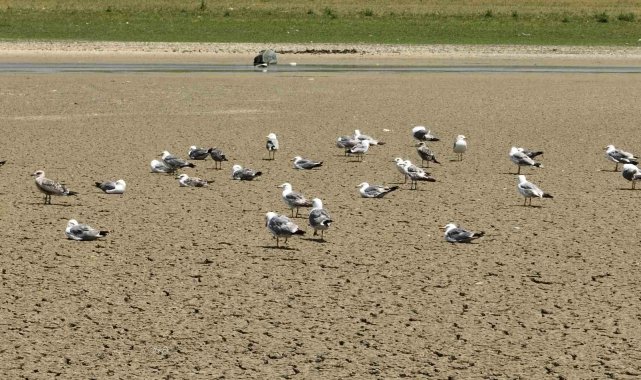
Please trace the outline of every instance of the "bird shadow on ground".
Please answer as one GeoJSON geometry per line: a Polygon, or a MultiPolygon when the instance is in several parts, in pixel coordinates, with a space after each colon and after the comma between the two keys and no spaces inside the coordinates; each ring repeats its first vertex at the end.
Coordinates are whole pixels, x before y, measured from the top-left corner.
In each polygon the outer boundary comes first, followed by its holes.
{"type": "Polygon", "coordinates": [[[641,190],[641,189],[631,188],[627,188],[627,187],[625,188],[619,188],[616,190],[628,191],[632,191],[641,190]]]}
{"type": "Polygon", "coordinates": [[[60,203],[52,204],[45,204],[41,202],[30,202],[26,204],[33,205],[51,206],[64,207],[71,207],[78,206],[80,205],[64,204],[60,203]]]}
{"type": "Polygon", "coordinates": [[[310,238],[306,238],[302,239],[304,240],[317,243],[326,243],[326,241],[323,237],[323,239],[320,239],[311,237],[310,238]]]}
{"type": "Polygon", "coordinates": [[[615,173],[621,172],[619,170],[615,170],[603,169],[599,169],[600,172],[604,172],[615,173]]]}
{"type": "Polygon", "coordinates": [[[510,207],[528,208],[543,208],[543,206],[541,205],[530,205],[516,204],[512,204],[514,205],[510,205],[510,207]]]}
{"type": "Polygon", "coordinates": [[[296,251],[297,249],[287,246],[263,245],[262,246],[258,246],[265,249],[279,250],[290,251],[296,251]]]}

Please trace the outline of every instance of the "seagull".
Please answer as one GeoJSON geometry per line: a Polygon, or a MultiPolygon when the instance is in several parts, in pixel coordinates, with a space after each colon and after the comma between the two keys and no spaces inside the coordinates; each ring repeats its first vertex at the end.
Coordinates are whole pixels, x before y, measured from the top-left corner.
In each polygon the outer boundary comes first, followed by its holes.
{"type": "Polygon", "coordinates": [[[370,185],[366,181],[357,186],[362,197],[365,198],[381,198],[387,194],[398,189],[400,187],[396,186],[388,187],[380,185],[370,185]]]}
{"type": "Polygon", "coordinates": [[[615,162],[615,170],[613,171],[618,171],[618,164],[622,163],[623,164],[629,164],[638,165],[638,158],[631,153],[615,148],[614,145],[609,145],[605,147],[606,151],[606,157],[611,161],[615,162]]]}
{"type": "Polygon", "coordinates": [[[313,206],[311,211],[309,215],[309,224],[314,230],[314,236],[317,236],[317,231],[320,230],[321,232],[321,240],[324,240],[324,230],[328,229],[330,225],[333,221],[326,210],[323,207],[322,201],[318,198],[314,198],[312,201],[313,206]]]}
{"type": "Polygon", "coordinates": [[[294,168],[299,169],[307,169],[307,170],[322,166],[323,162],[321,161],[317,162],[309,159],[303,158],[300,156],[296,156],[292,159],[294,167],[294,168]]]}
{"type": "Polygon", "coordinates": [[[267,137],[266,148],[268,151],[269,159],[271,160],[275,159],[275,154],[276,152],[279,148],[279,143],[276,134],[272,133],[269,133],[267,137]]]}
{"type": "Polygon", "coordinates": [[[520,174],[520,166],[542,167],[544,166],[540,163],[535,161],[530,157],[526,154],[522,148],[512,147],[509,154],[511,161],[517,165],[518,169],[516,174],[520,174]]]}
{"type": "Polygon", "coordinates": [[[424,161],[428,163],[428,165],[424,167],[429,167],[429,163],[430,161],[435,163],[437,164],[441,164],[437,160],[434,154],[431,149],[428,148],[425,142],[420,142],[417,148],[417,152],[422,161],[420,165],[424,165],[424,161]]]}
{"type": "Polygon", "coordinates": [[[170,170],[172,172],[180,168],[189,167],[193,168],[195,165],[175,156],[171,154],[167,151],[163,151],[161,154],[162,161],[170,170]]]}
{"type": "Polygon", "coordinates": [[[209,155],[212,149],[199,148],[195,146],[191,146],[188,152],[190,159],[195,160],[205,160],[209,155]]]}
{"type": "Polygon", "coordinates": [[[183,187],[205,187],[209,184],[208,183],[207,181],[197,177],[190,177],[186,174],[181,174],[176,178],[178,178],[180,186],[183,187]]]}
{"type": "Polygon", "coordinates": [[[402,158],[398,157],[396,157],[395,160],[395,165],[397,169],[402,175],[404,179],[404,182],[402,183],[406,183],[407,181],[407,174],[405,170],[405,162],[402,158]]]}
{"type": "Polygon", "coordinates": [[[266,226],[270,232],[276,239],[276,246],[279,247],[279,238],[284,237],[285,239],[285,243],[287,243],[287,239],[291,236],[296,235],[301,235],[305,234],[305,231],[301,230],[298,226],[287,217],[283,215],[278,215],[274,212],[267,212],[266,215],[266,226]]]}
{"type": "Polygon", "coordinates": [[[350,136],[341,136],[337,138],[336,146],[339,148],[344,149],[345,154],[346,156],[351,153],[349,151],[361,141],[350,136]]]}
{"type": "Polygon", "coordinates": [[[528,200],[531,207],[532,198],[536,197],[543,198],[554,198],[551,194],[546,193],[538,187],[532,183],[527,181],[525,175],[519,175],[518,177],[519,183],[517,184],[517,188],[520,194],[525,198],[523,206],[526,206],[528,200]]]}
{"type": "Polygon", "coordinates": [[[532,159],[544,153],[543,151],[532,151],[525,148],[519,147],[520,148],[516,148],[530,158],[532,158],[532,159]]]}
{"type": "Polygon", "coordinates": [[[215,148],[211,148],[210,150],[210,154],[215,163],[215,169],[222,169],[222,162],[224,161],[228,161],[223,152],[219,149],[215,148]]]}
{"type": "Polygon", "coordinates": [[[99,188],[104,192],[108,194],[124,194],[126,187],[126,182],[122,179],[118,179],[120,180],[115,181],[95,182],[95,186],[99,188]]]}
{"type": "Polygon", "coordinates": [[[478,232],[474,232],[466,230],[462,228],[457,227],[455,223],[450,223],[440,229],[445,230],[444,235],[446,241],[452,243],[469,243],[474,240],[485,235],[483,231],[478,232]]]}
{"type": "Polygon", "coordinates": [[[150,164],[151,170],[154,173],[171,173],[173,170],[171,168],[164,164],[164,162],[157,160],[152,160],[150,164]]]}
{"type": "Polygon", "coordinates": [[[631,189],[635,189],[635,187],[636,181],[640,181],[641,179],[641,171],[638,167],[633,164],[625,163],[623,167],[622,175],[626,180],[631,181],[632,185],[631,189]]]}
{"type": "Polygon", "coordinates": [[[416,190],[418,181],[436,182],[437,181],[421,168],[417,167],[418,166],[412,164],[410,160],[405,160],[403,166],[406,176],[410,178],[411,182],[411,189],[416,190]]]}
{"type": "Polygon", "coordinates": [[[97,230],[85,224],[80,224],[74,219],[69,220],[66,228],[65,233],[68,239],[80,241],[92,241],[102,237],[105,237],[108,233],[108,231],[101,230],[97,230]]]}
{"type": "Polygon", "coordinates": [[[370,145],[370,141],[368,140],[362,140],[356,145],[350,149],[350,154],[353,154],[357,156],[357,161],[361,161],[363,160],[363,156],[369,149],[370,145]]]}
{"type": "Polygon", "coordinates": [[[465,153],[467,149],[467,144],[466,137],[463,135],[458,135],[455,142],[453,146],[453,150],[458,156],[458,161],[462,161],[463,157],[463,153],[465,153]]]}
{"type": "Polygon", "coordinates": [[[426,141],[439,141],[440,139],[431,133],[431,130],[427,130],[425,126],[423,126],[419,125],[412,128],[412,136],[417,140],[421,142],[426,141]]]}
{"type": "Polygon", "coordinates": [[[300,207],[312,207],[312,203],[304,197],[301,193],[295,192],[292,189],[292,185],[289,183],[284,183],[278,186],[279,188],[283,188],[282,195],[282,199],[285,204],[289,207],[292,213],[292,217],[294,217],[294,207],[296,210],[296,217],[298,217],[300,207]]]}
{"type": "Polygon", "coordinates": [[[262,172],[253,170],[248,168],[244,168],[240,165],[237,164],[232,167],[232,179],[237,180],[243,180],[250,181],[259,176],[262,175],[262,172]]]}
{"type": "Polygon", "coordinates": [[[370,146],[371,145],[384,145],[385,143],[379,141],[368,135],[362,134],[360,130],[356,129],[352,137],[354,139],[356,139],[362,142],[365,141],[369,141],[370,146]]]}
{"type": "Polygon", "coordinates": [[[30,175],[36,177],[35,182],[37,187],[40,192],[44,193],[44,204],[51,204],[51,195],[62,196],[68,196],[77,195],[77,192],[71,191],[66,188],[63,184],[53,181],[49,179],[45,178],[45,174],[43,170],[38,170],[30,175]]]}

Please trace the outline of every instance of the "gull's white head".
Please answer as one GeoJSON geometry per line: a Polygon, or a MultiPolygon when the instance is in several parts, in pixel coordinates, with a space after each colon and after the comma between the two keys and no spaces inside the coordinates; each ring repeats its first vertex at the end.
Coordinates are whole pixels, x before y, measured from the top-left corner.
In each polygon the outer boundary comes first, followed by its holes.
{"type": "Polygon", "coordinates": [[[417,126],[416,126],[412,128],[412,132],[415,133],[422,130],[426,130],[426,127],[421,125],[417,126]]]}
{"type": "Polygon", "coordinates": [[[458,135],[456,139],[459,140],[466,140],[466,137],[463,135],[458,135]]]}
{"type": "Polygon", "coordinates": [[[300,156],[296,156],[291,160],[295,162],[300,160],[303,158],[300,156]]]}
{"type": "Polygon", "coordinates": [[[69,229],[79,224],[76,219],[72,219],[70,220],[69,220],[67,225],[67,229],[69,229]]]}
{"type": "Polygon", "coordinates": [[[617,149],[613,146],[615,145],[608,145],[605,147],[606,151],[611,151],[617,149]]]}
{"type": "Polygon", "coordinates": [[[31,176],[33,176],[37,178],[44,177],[45,174],[43,170],[37,170],[37,171],[31,174],[31,176]]]}
{"type": "Polygon", "coordinates": [[[163,159],[170,155],[170,153],[168,151],[164,150],[160,155],[163,159]]]}
{"type": "Polygon", "coordinates": [[[520,151],[519,148],[513,146],[512,148],[511,146],[510,153],[508,154],[513,155],[520,151]]]}
{"type": "Polygon", "coordinates": [[[184,174],[180,174],[177,178],[181,181],[183,181],[189,178],[188,175],[183,173],[184,174]]]}
{"type": "Polygon", "coordinates": [[[320,198],[315,198],[311,200],[313,205],[312,209],[321,209],[323,208],[323,204],[320,198]]]}
{"type": "Polygon", "coordinates": [[[269,133],[267,136],[268,139],[276,139],[277,137],[275,133],[269,133]]]}
{"type": "Polygon", "coordinates": [[[400,157],[396,157],[395,160],[394,160],[397,165],[403,165],[405,161],[401,158],[400,157]]]}
{"type": "Polygon", "coordinates": [[[292,186],[291,184],[286,182],[278,186],[279,188],[283,188],[284,190],[282,191],[287,192],[288,192],[292,190],[292,186]]]}
{"type": "Polygon", "coordinates": [[[122,186],[123,188],[126,187],[126,182],[122,179],[120,179],[116,181],[116,184],[122,186]]]}
{"type": "Polygon", "coordinates": [[[359,129],[355,129],[354,132],[354,137],[357,137],[361,135],[361,131],[359,129]]]}
{"type": "Polygon", "coordinates": [[[440,228],[445,231],[446,234],[453,229],[457,228],[456,224],[452,223],[449,223],[444,226],[440,228]]]}
{"type": "Polygon", "coordinates": [[[193,145],[191,147],[190,145],[189,151],[191,152],[197,149],[197,147],[193,145]]]}
{"type": "Polygon", "coordinates": [[[242,170],[242,166],[238,164],[234,164],[232,168],[232,172],[235,172],[239,170],[242,170]]]}
{"type": "Polygon", "coordinates": [[[527,181],[526,178],[526,176],[524,175],[518,175],[518,177],[519,183],[523,183],[527,181]]]}
{"type": "Polygon", "coordinates": [[[365,182],[363,182],[358,185],[355,187],[363,189],[369,187],[369,183],[365,182]]]}
{"type": "Polygon", "coordinates": [[[274,212],[267,212],[265,216],[265,225],[267,226],[269,222],[272,218],[276,217],[278,215],[274,212]]]}

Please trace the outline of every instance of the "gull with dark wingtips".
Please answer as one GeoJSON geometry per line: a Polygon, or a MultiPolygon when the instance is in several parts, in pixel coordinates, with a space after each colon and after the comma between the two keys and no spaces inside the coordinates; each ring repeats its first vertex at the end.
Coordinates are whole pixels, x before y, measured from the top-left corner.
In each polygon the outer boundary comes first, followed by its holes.
{"type": "Polygon", "coordinates": [[[211,148],[207,149],[203,148],[200,148],[196,146],[191,146],[188,152],[190,159],[195,160],[205,160],[209,155],[211,151],[211,148]]]}
{"type": "Polygon", "coordinates": [[[362,161],[363,159],[363,155],[368,152],[370,145],[370,141],[368,140],[361,140],[357,145],[353,146],[350,150],[350,154],[356,155],[358,161],[362,161]]]}
{"type": "Polygon", "coordinates": [[[431,174],[426,172],[421,168],[417,167],[416,165],[412,164],[410,160],[405,160],[403,164],[403,168],[406,175],[411,181],[411,185],[410,189],[417,190],[417,184],[419,181],[434,182],[437,180],[429,175],[431,174]]]}
{"type": "Polygon", "coordinates": [[[202,179],[197,177],[190,177],[186,174],[181,174],[176,178],[178,178],[179,184],[182,187],[204,187],[208,186],[208,181],[202,179]]]}
{"type": "Polygon", "coordinates": [[[174,172],[178,169],[188,167],[192,168],[196,166],[194,164],[173,155],[167,151],[163,151],[161,154],[161,159],[164,164],[170,169],[170,172],[174,172]]]}
{"type": "Polygon", "coordinates": [[[385,195],[398,189],[400,187],[396,186],[389,187],[381,185],[371,185],[367,182],[363,182],[357,186],[361,195],[361,197],[366,198],[381,198],[385,196],[385,195]]]}
{"type": "Polygon", "coordinates": [[[86,224],[82,224],[78,223],[74,218],[68,221],[67,226],[65,230],[65,234],[69,240],[84,241],[92,241],[107,236],[108,231],[104,230],[97,230],[86,224]]]}
{"type": "Polygon", "coordinates": [[[323,166],[323,161],[316,161],[298,156],[296,156],[292,159],[294,168],[308,170],[323,166]]]}
{"type": "Polygon", "coordinates": [[[425,126],[420,125],[412,128],[412,136],[417,140],[420,142],[429,141],[439,141],[440,139],[436,136],[431,133],[431,130],[427,130],[425,126]]]}
{"type": "Polygon", "coordinates": [[[122,179],[118,179],[120,180],[115,181],[95,182],[95,186],[102,190],[104,192],[108,194],[124,194],[126,187],[126,182],[122,179]]]}
{"type": "Polygon", "coordinates": [[[275,155],[279,148],[279,142],[277,137],[275,133],[269,133],[267,136],[266,148],[268,151],[268,159],[273,160],[275,159],[275,155]]]}
{"type": "Polygon", "coordinates": [[[305,231],[301,230],[298,226],[287,217],[283,215],[279,215],[274,212],[267,212],[265,218],[265,222],[266,226],[270,232],[276,240],[276,247],[279,247],[279,239],[284,237],[286,245],[288,237],[296,235],[301,235],[305,234],[305,231]]]}
{"type": "Polygon", "coordinates": [[[447,242],[454,243],[469,243],[485,235],[483,231],[477,232],[470,231],[459,227],[454,223],[450,223],[440,228],[445,231],[444,233],[444,237],[447,242]]]}
{"type": "Polygon", "coordinates": [[[237,180],[246,181],[250,181],[259,176],[262,175],[262,172],[253,170],[248,168],[244,168],[240,165],[236,164],[232,167],[232,179],[237,180]]]}
{"type": "Polygon", "coordinates": [[[313,206],[310,212],[309,217],[309,224],[314,230],[314,236],[317,236],[317,231],[321,230],[321,240],[324,240],[324,230],[328,229],[333,221],[327,211],[323,207],[322,201],[318,198],[314,198],[312,201],[313,206]]]}
{"type": "Polygon", "coordinates": [[[152,160],[150,164],[151,170],[154,173],[170,173],[174,171],[173,169],[172,169],[163,162],[159,160],[152,160]]]}
{"type": "Polygon", "coordinates": [[[300,208],[305,207],[307,208],[312,207],[312,203],[307,199],[300,193],[293,191],[291,184],[286,182],[278,186],[278,187],[283,189],[282,194],[282,200],[288,207],[291,211],[292,217],[298,217],[300,208]],[[296,209],[296,215],[294,216],[294,209],[296,209]]]}
{"type": "Polygon", "coordinates": [[[523,166],[537,167],[541,168],[544,166],[540,163],[535,161],[530,157],[526,154],[522,148],[512,147],[509,153],[510,158],[512,162],[516,164],[518,169],[516,174],[520,174],[520,168],[523,166]]]}
{"type": "Polygon", "coordinates": [[[634,154],[615,148],[614,145],[609,145],[605,147],[606,151],[605,154],[609,161],[615,162],[615,167],[614,171],[618,171],[618,164],[629,164],[638,165],[638,158],[634,154]]]}
{"type": "Polygon", "coordinates": [[[537,186],[531,182],[527,181],[525,175],[519,175],[518,178],[519,183],[517,184],[517,188],[520,194],[525,198],[523,206],[526,206],[529,198],[529,205],[532,206],[532,198],[536,197],[541,198],[554,198],[551,194],[547,193],[542,190],[537,186]]]}
{"type": "Polygon", "coordinates": [[[641,180],[641,171],[636,165],[627,163],[623,165],[622,175],[626,180],[631,181],[632,186],[631,189],[635,189],[636,182],[641,180]]]}

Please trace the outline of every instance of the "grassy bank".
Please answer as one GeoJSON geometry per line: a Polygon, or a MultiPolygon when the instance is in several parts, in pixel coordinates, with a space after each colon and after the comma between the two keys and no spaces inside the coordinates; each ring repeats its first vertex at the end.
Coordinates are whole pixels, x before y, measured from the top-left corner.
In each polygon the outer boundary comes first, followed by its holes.
{"type": "Polygon", "coordinates": [[[395,2],[391,5],[381,1],[325,2],[321,4],[315,1],[236,1],[232,3],[207,1],[147,0],[92,2],[78,0],[56,1],[44,0],[27,2],[0,0],[0,39],[65,39],[122,41],[213,42],[298,42],[429,44],[505,44],[614,45],[641,46],[641,17],[633,2],[606,0],[602,1],[570,0],[550,5],[546,2],[524,1],[512,6],[503,2],[474,0],[470,1],[407,0],[395,2]]]}

